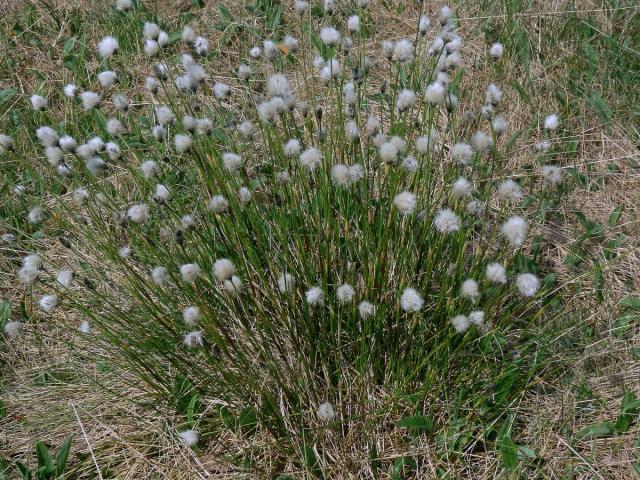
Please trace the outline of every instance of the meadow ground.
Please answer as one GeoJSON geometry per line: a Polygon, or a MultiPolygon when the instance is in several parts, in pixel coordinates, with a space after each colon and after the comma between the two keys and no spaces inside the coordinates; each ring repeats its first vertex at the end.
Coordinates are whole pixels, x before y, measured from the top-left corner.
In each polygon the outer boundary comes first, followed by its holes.
{"type": "MultiPolygon", "coordinates": [[[[605,422],[617,422],[625,394],[640,395],[640,9],[635,1],[522,2],[503,0],[452,3],[460,23],[465,76],[481,86],[498,79],[504,90],[503,110],[512,130],[524,132],[514,139],[505,169],[515,176],[534,165],[533,145],[536,141],[532,118],[558,111],[563,123],[563,136],[557,142],[570,187],[550,214],[553,220],[536,232],[545,242],[540,257],[556,271],[568,312],[549,344],[554,375],[541,377],[507,410],[513,429],[514,451],[500,442],[478,441],[460,451],[454,440],[466,434],[452,425],[437,437],[417,436],[409,441],[386,424],[398,418],[399,411],[389,410],[377,417],[380,429],[366,430],[351,424],[352,435],[328,440],[327,478],[371,478],[358,435],[370,431],[382,466],[375,478],[534,478],[619,479],[640,478],[640,432],[635,421],[639,411],[630,409],[631,427],[614,433],[605,422]],[[486,47],[497,40],[505,46],[505,58],[501,64],[486,61],[486,47]],[[419,459],[416,472],[403,477],[394,467],[404,458],[419,459]]],[[[2,172],[0,233],[20,231],[18,243],[0,245],[0,314],[3,323],[16,317],[26,320],[19,338],[0,343],[0,478],[18,478],[15,461],[36,465],[35,445],[40,440],[55,450],[70,435],[73,439],[67,478],[274,478],[283,471],[295,478],[311,478],[313,471],[278,457],[279,446],[264,432],[249,435],[241,429],[228,429],[195,450],[185,446],[153,407],[151,398],[132,373],[113,366],[104,351],[87,349],[74,333],[84,318],[80,313],[60,309],[48,314],[38,313],[32,291],[19,285],[15,275],[22,256],[36,249],[57,265],[73,264],[77,259],[59,240],[67,226],[54,214],[45,231],[29,230],[15,218],[26,215],[30,198],[42,196],[52,206],[47,178],[39,174],[31,150],[19,148],[18,160],[0,158],[2,172]],[[18,179],[30,181],[27,201],[12,193],[18,179]]],[[[36,91],[46,92],[97,68],[95,57],[87,52],[119,22],[112,9],[94,0],[23,2],[9,0],[0,5],[2,21],[0,69],[0,131],[25,139],[24,125],[31,129],[29,97],[36,91]]],[[[239,55],[257,41],[245,32],[265,21],[241,2],[142,2],[153,19],[173,33],[188,23],[208,38],[210,51],[226,53],[207,58],[207,69],[218,74],[217,81],[232,81],[239,55]]],[[[384,62],[378,47],[384,39],[397,40],[414,31],[419,8],[414,2],[374,1],[368,9],[373,26],[362,47],[377,64],[384,62]]],[[[139,51],[120,66],[132,74],[127,93],[142,104],[146,101],[137,95],[150,68],[139,51]]],[[[71,111],[51,109],[52,122],[74,122],[71,111]]],[[[440,5],[426,4],[424,12],[434,19],[440,5]]],[[[295,18],[289,5],[282,1],[283,19],[295,18]]],[[[201,398],[203,415],[217,407],[201,398]]],[[[375,398],[385,410],[388,391],[375,398]]],[[[130,24],[138,37],[141,21],[130,24]]],[[[294,21],[293,34],[301,35],[294,21]]]]}

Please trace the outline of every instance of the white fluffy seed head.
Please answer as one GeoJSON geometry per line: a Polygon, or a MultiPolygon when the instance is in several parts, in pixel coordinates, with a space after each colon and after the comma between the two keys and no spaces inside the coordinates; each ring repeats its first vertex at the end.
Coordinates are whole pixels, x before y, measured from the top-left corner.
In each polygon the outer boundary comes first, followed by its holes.
{"type": "Polygon", "coordinates": [[[172,195],[169,189],[165,185],[161,184],[156,184],[155,193],[153,199],[160,203],[168,202],[172,199],[172,195]]]}
{"type": "Polygon", "coordinates": [[[285,293],[290,293],[294,291],[295,287],[295,280],[293,276],[289,273],[285,272],[286,273],[281,274],[277,281],[280,292],[285,293]]]}
{"type": "Polygon", "coordinates": [[[277,73],[270,76],[267,80],[267,94],[271,97],[279,97],[284,98],[289,97],[292,93],[290,85],[288,80],[283,74],[277,73]]]}
{"type": "Polygon", "coordinates": [[[359,32],[360,28],[360,17],[356,15],[355,15],[348,17],[347,23],[347,27],[350,32],[359,32]]]}
{"type": "Polygon", "coordinates": [[[435,217],[433,222],[434,226],[439,232],[444,233],[450,233],[458,231],[460,228],[460,221],[457,215],[451,210],[447,208],[439,210],[435,217]]]}
{"type": "Polygon", "coordinates": [[[230,152],[225,152],[222,157],[224,168],[231,173],[235,172],[241,167],[243,163],[241,158],[238,154],[230,152]]]}
{"type": "Polygon", "coordinates": [[[188,306],[183,309],[182,315],[183,313],[183,319],[186,324],[193,327],[200,321],[201,317],[201,312],[197,306],[188,306]]]}
{"type": "Polygon", "coordinates": [[[207,205],[207,208],[214,213],[220,214],[226,211],[229,207],[229,203],[227,199],[222,195],[213,195],[210,199],[207,205]]]}
{"type": "Polygon", "coordinates": [[[329,422],[335,418],[335,412],[333,406],[328,402],[320,404],[317,410],[317,415],[319,420],[323,422],[329,422]]]}
{"type": "Polygon", "coordinates": [[[544,128],[548,130],[552,131],[558,128],[560,124],[560,122],[559,118],[557,114],[551,114],[545,118],[544,124],[544,128]]]}
{"type": "Polygon", "coordinates": [[[333,46],[337,44],[340,40],[340,33],[335,28],[331,27],[323,27],[320,31],[320,38],[325,45],[329,46],[333,46]]]}
{"type": "Polygon", "coordinates": [[[427,86],[425,90],[425,100],[431,104],[436,105],[436,104],[441,105],[445,104],[446,87],[440,82],[437,81],[427,86]]]}
{"type": "Polygon", "coordinates": [[[355,290],[350,284],[344,283],[337,288],[336,293],[337,298],[340,304],[344,304],[352,302],[355,295],[355,290]]]}
{"type": "Polygon", "coordinates": [[[381,160],[385,163],[394,164],[397,162],[398,156],[398,148],[394,142],[389,141],[381,144],[379,150],[381,160]]]}
{"type": "Polygon", "coordinates": [[[158,173],[159,169],[157,162],[150,160],[146,160],[140,165],[140,169],[142,172],[145,178],[150,179],[158,173]]]}
{"type": "Polygon", "coordinates": [[[301,150],[301,146],[299,140],[297,139],[290,139],[285,145],[283,149],[284,153],[287,157],[293,157],[299,155],[301,150]]]}
{"type": "Polygon", "coordinates": [[[489,151],[493,146],[493,141],[492,137],[485,133],[481,131],[476,131],[473,135],[471,139],[471,145],[474,151],[481,153],[489,151]]]}
{"type": "Polygon", "coordinates": [[[106,36],[97,44],[98,54],[104,59],[108,58],[114,54],[118,49],[119,45],[118,41],[115,37],[111,36],[106,36]]]}
{"type": "Polygon", "coordinates": [[[321,164],[323,157],[322,152],[318,149],[314,147],[310,147],[301,154],[299,158],[300,164],[308,170],[313,171],[317,166],[321,164]]]}
{"type": "Polygon", "coordinates": [[[450,319],[451,324],[457,333],[462,333],[466,332],[470,325],[470,322],[467,316],[463,315],[457,315],[450,319]]]}
{"type": "Polygon", "coordinates": [[[99,107],[101,100],[101,96],[94,92],[87,91],[80,93],[80,97],[84,111],[88,111],[93,109],[99,107]]]}
{"type": "Polygon", "coordinates": [[[306,291],[305,295],[307,303],[312,306],[316,306],[323,305],[325,300],[325,294],[321,287],[317,286],[313,287],[306,291]]]}
{"type": "Polygon", "coordinates": [[[30,224],[38,224],[44,221],[45,217],[45,213],[43,208],[41,207],[33,207],[28,213],[27,218],[30,224]]]}
{"type": "Polygon", "coordinates": [[[555,186],[560,184],[563,180],[563,176],[562,171],[559,167],[550,165],[546,165],[542,167],[541,171],[545,184],[551,186],[555,186]]]}
{"type": "Polygon", "coordinates": [[[180,267],[180,273],[183,280],[190,283],[194,282],[201,273],[201,269],[198,265],[194,263],[185,264],[180,267]]]}
{"type": "Polygon", "coordinates": [[[359,303],[358,307],[358,311],[361,318],[361,319],[365,320],[375,314],[375,306],[371,303],[367,301],[363,301],[359,303]]]}
{"type": "Polygon", "coordinates": [[[25,265],[18,271],[18,277],[23,284],[28,285],[33,285],[39,277],[40,273],[39,269],[37,267],[25,265]]]}
{"type": "Polygon", "coordinates": [[[183,344],[190,348],[194,348],[203,346],[203,339],[201,331],[192,331],[185,335],[183,339],[183,344]]]}
{"type": "Polygon", "coordinates": [[[239,295],[243,288],[243,284],[240,278],[234,275],[230,279],[222,281],[222,286],[227,293],[233,295],[239,295]]]}
{"type": "Polygon", "coordinates": [[[394,61],[403,64],[411,63],[414,59],[414,49],[413,45],[411,41],[407,39],[402,39],[396,42],[393,48],[392,59],[394,61]]]}
{"type": "Polygon", "coordinates": [[[519,184],[511,179],[507,179],[499,184],[497,191],[499,198],[505,201],[514,202],[520,201],[522,199],[523,195],[522,189],[519,184]]]}
{"type": "Polygon", "coordinates": [[[22,329],[22,324],[18,321],[8,321],[4,327],[4,332],[7,337],[11,340],[17,338],[20,333],[21,327],[22,329]]]}
{"type": "Polygon", "coordinates": [[[46,98],[42,96],[38,95],[33,95],[30,100],[31,102],[32,107],[34,111],[42,111],[46,109],[48,104],[48,102],[46,98]]]}
{"type": "Polygon", "coordinates": [[[520,216],[512,216],[501,226],[501,232],[508,240],[511,246],[516,247],[520,247],[525,241],[528,231],[528,225],[525,219],[520,216]]]}
{"type": "Polygon", "coordinates": [[[420,310],[424,304],[424,301],[420,294],[413,288],[406,288],[402,293],[400,301],[402,309],[407,312],[416,312],[420,310]]]}
{"type": "Polygon", "coordinates": [[[345,187],[350,186],[351,180],[349,172],[349,168],[343,164],[337,164],[332,167],[331,171],[331,175],[333,183],[337,186],[341,187],[345,187]]]}
{"type": "Polygon", "coordinates": [[[65,288],[69,288],[74,277],[74,275],[73,271],[69,270],[63,270],[59,271],[56,277],[56,281],[65,288]]]}
{"type": "Polygon", "coordinates": [[[73,195],[73,200],[76,204],[80,205],[84,205],[87,201],[89,197],[89,194],[87,190],[83,188],[78,188],[74,190],[73,195]]]}
{"type": "Polygon", "coordinates": [[[504,52],[504,48],[502,44],[497,42],[491,45],[489,52],[491,57],[495,59],[498,59],[502,57],[504,52]]]}
{"type": "Polygon", "coordinates": [[[396,104],[398,111],[403,112],[411,108],[415,105],[416,99],[416,95],[414,91],[409,89],[402,89],[398,95],[396,104]]]}
{"type": "Polygon", "coordinates": [[[63,90],[66,97],[71,98],[75,97],[76,94],[78,90],[77,86],[73,84],[69,84],[65,85],[63,90]]]}
{"type": "Polygon", "coordinates": [[[484,319],[485,315],[483,311],[479,310],[475,311],[474,311],[469,314],[469,321],[477,327],[483,329],[485,325],[484,319]]]}
{"type": "Polygon", "coordinates": [[[47,146],[53,145],[57,143],[59,138],[58,133],[50,127],[46,126],[42,126],[44,127],[39,127],[36,131],[36,135],[41,144],[46,147],[47,146]]]}
{"type": "Polygon", "coordinates": [[[488,281],[495,283],[503,284],[507,282],[506,274],[506,270],[502,264],[496,262],[492,262],[487,265],[486,270],[486,277],[488,281]]]}
{"type": "Polygon", "coordinates": [[[193,447],[198,443],[199,433],[193,430],[189,429],[181,432],[179,432],[179,436],[182,442],[189,447],[193,447]]]}
{"type": "Polygon", "coordinates": [[[147,204],[137,204],[130,207],[127,213],[127,217],[133,222],[139,224],[146,223],[149,218],[149,212],[147,204]]]}
{"type": "Polygon", "coordinates": [[[487,87],[486,93],[485,100],[487,104],[496,105],[502,100],[503,94],[501,90],[498,86],[492,83],[487,87]]]}
{"type": "Polygon", "coordinates": [[[213,273],[217,280],[221,282],[230,278],[235,274],[235,266],[231,260],[226,258],[218,259],[214,264],[213,269],[213,273]]]}
{"type": "Polygon", "coordinates": [[[457,198],[466,198],[471,196],[473,192],[473,186],[467,179],[463,177],[459,177],[452,186],[452,195],[457,198]]]}
{"type": "Polygon", "coordinates": [[[405,191],[400,193],[395,196],[393,202],[396,207],[402,214],[407,215],[411,214],[415,209],[417,204],[417,200],[416,195],[407,191],[405,191]]]}
{"type": "Polygon", "coordinates": [[[191,150],[193,142],[191,135],[185,134],[177,134],[174,139],[175,148],[177,153],[185,153],[191,150]]]}
{"type": "Polygon", "coordinates": [[[46,312],[52,311],[58,304],[58,298],[54,293],[49,295],[45,295],[40,298],[38,304],[41,309],[46,312]]]}
{"type": "Polygon", "coordinates": [[[480,295],[479,289],[478,285],[476,281],[472,279],[467,279],[462,283],[460,292],[462,297],[466,298],[470,300],[475,301],[480,295]]]}
{"type": "Polygon", "coordinates": [[[165,267],[161,266],[156,266],[152,271],[151,275],[153,280],[155,284],[160,285],[164,283],[169,277],[169,273],[167,269],[165,267]]]}
{"type": "Polygon", "coordinates": [[[538,291],[540,287],[540,281],[536,275],[529,273],[524,273],[518,275],[516,279],[516,284],[517,288],[521,295],[527,297],[531,297],[535,295],[538,291]]]}

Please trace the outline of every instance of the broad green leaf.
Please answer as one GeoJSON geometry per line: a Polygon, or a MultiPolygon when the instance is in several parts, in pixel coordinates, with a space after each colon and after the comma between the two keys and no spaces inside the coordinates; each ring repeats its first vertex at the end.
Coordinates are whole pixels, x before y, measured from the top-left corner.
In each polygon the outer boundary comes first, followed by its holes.
{"type": "Polygon", "coordinates": [[[403,457],[395,460],[392,470],[392,480],[399,480],[404,478],[408,478],[407,475],[411,473],[415,468],[415,460],[410,457],[403,457]]]}
{"type": "Polygon", "coordinates": [[[15,89],[11,88],[5,88],[7,89],[0,90],[0,105],[3,105],[11,100],[16,96],[17,92],[15,89]]]}
{"type": "Polygon", "coordinates": [[[628,296],[621,300],[620,304],[619,304],[621,307],[640,310],[640,297],[628,296]]]}
{"type": "Polygon", "coordinates": [[[72,436],[68,436],[59,448],[56,454],[56,475],[61,476],[64,472],[68,459],[70,450],[72,443],[72,436]]]}
{"type": "Polygon", "coordinates": [[[517,454],[518,458],[522,461],[532,460],[537,458],[537,456],[536,452],[532,449],[526,446],[522,445],[521,445],[517,447],[517,454]]]}
{"type": "Polygon", "coordinates": [[[48,474],[53,473],[55,470],[52,458],[48,449],[42,441],[39,441],[36,445],[36,453],[38,461],[38,467],[44,469],[42,470],[48,474]]]}
{"type": "Polygon", "coordinates": [[[613,226],[617,225],[622,215],[624,209],[624,205],[620,205],[613,210],[609,217],[608,222],[609,226],[613,226]]]}
{"type": "Polygon", "coordinates": [[[414,429],[429,432],[433,429],[433,422],[430,418],[419,415],[406,417],[401,419],[396,422],[396,426],[404,428],[414,429]]]}
{"type": "Polygon", "coordinates": [[[584,427],[576,433],[576,439],[590,439],[604,437],[613,435],[615,431],[615,425],[610,422],[602,422],[593,424],[584,427]]]}
{"type": "Polygon", "coordinates": [[[506,469],[513,470],[517,467],[518,463],[517,448],[515,444],[509,435],[503,435],[499,442],[499,449],[501,453],[503,463],[506,469]]]}
{"type": "Polygon", "coordinates": [[[639,360],[640,360],[640,347],[636,348],[632,348],[631,350],[631,354],[634,359],[639,360]]]}

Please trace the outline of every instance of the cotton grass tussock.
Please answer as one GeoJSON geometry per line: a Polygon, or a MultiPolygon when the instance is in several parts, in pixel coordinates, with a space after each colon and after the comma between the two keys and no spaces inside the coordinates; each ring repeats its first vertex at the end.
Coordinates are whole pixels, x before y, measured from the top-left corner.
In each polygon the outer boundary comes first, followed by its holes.
{"type": "MultiPolygon", "coordinates": [[[[58,274],[34,261],[13,270],[26,290],[40,281],[73,308],[98,304],[99,294],[107,296],[98,312],[86,307],[95,333],[81,339],[121,353],[118,361],[132,366],[131,372],[148,371],[153,381],[141,380],[163,405],[175,405],[172,371],[181,373],[203,402],[214,399],[235,415],[247,407],[256,409],[260,431],[287,448],[303,436],[311,445],[324,445],[320,435],[328,433],[339,443],[343,430],[332,426],[342,421],[327,399],[350,399],[344,418],[369,415],[369,400],[358,393],[422,388],[417,379],[433,379],[425,395],[452,393],[463,377],[498,378],[499,368],[481,351],[478,336],[508,334],[517,350],[522,340],[518,330],[547,311],[541,307],[549,293],[525,277],[516,255],[529,255],[527,217],[535,228],[540,220],[528,210],[547,189],[530,188],[529,172],[516,172],[518,183],[506,181],[504,138],[510,128],[501,107],[511,90],[498,75],[487,89],[457,66],[470,64],[451,8],[440,9],[433,34],[427,15],[413,17],[413,33],[382,43],[383,62],[371,60],[366,38],[377,19],[362,0],[351,11],[329,0],[325,5],[327,17],[303,0],[291,4],[296,22],[310,22],[321,42],[311,41],[308,30],[288,27],[291,15],[283,15],[277,37],[254,39],[256,47],[219,48],[188,26],[172,38],[155,23],[144,24],[138,58],[150,57],[145,75],[122,70],[124,49],[97,47],[101,65],[88,66],[89,77],[73,80],[98,92],[77,92],[63,100],[64,109],[82,115],[82,129],[67,128],[76,139],[39,124],[34,160],[51,175],[65,171],[66,195],[47,196],[29,206],[47,205],[47,228],[28,224],[28,229],[46,232],[58,215],[69,215],[75,250],[102,259],[109,289],[85,287],[91,269],[58,274]],[[287,430],[263,428],[263,419],[272,416],[287,430]],[[277,399],[277,408],[263,412],[269,399],[277,399]],[[227,70],[217,69],[218,60],[228,60],[227,70]],[[130,84],[145,86],[141,93],[128,88],[130,84]],[[466,115],[460,107],[473,107],[473,115],[466,115]],[[478,98],[484,105],[470,105],[470,98],[478,98]]],[[[555,186],[558,170],[537,170],[533,185],[555,186]]],[[[322,468],[331,471],[332,452],[321,452],[322,468]]],[[[32,185],[26,181],[22,199],[31,201],[32,185]]],[[[48,120],[50,112],[30,116],[48,120]]],[[[210,411],[196,413],[206,422],[210,411]]],[[[2,152],[11,155],[8,141],[2,152]]]]}

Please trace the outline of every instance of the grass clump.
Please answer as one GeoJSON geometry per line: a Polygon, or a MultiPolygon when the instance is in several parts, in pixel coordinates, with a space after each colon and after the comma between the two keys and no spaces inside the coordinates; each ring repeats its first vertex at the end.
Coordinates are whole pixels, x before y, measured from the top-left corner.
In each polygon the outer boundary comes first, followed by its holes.
{"type": "MultiPolygon", "coordinates": [[[[407,38],[383,41],[374,57],[366,41],[373,26],[365,3],[331,13],[300,2],[282,18],[274,15],[271,3],[253,6],[262,25],[251,30],[222,15],[226,31],[255,35],[253,45],[217,52],[192,27],[152,22],[142,7],[114,12],[113,28],[86,53],[87,72],[79,64],[68,83],[42,85],[16,149],[38,155],[39,175],[54,176],[48,205],[29,205],[26,226],[34,229],[55,214],[73,255],[71,265],[57,269],[33,254],[24,258],[18,274],[26,285],[43,284],[38,305],[45,313],[64,308],[83,314],[81,345],[135,376],[161,404],[174,412],[167,424],[187,446],[195,448],[231,431],[239,437],[260,436],[258,450],[279,450],[274,473],[303,469],[316,476],[331,475],[335,445],[351,441],[370,457],[367,470],[389,467],[378,454],[374,435],[389,430],[404,444],[418,448],[421,435],[432,435],[444,452],[470,451],[485,442],[498,445],[511,466],[516,446],[510,436],[517,424],[506,412],[551,369],[551,345],[564,310],[553,271],[544,260],[539,234],[551,206],[562,201],[564,174],[553,153],[563,121],[551,111],[532,121],[540,167],[513,177],[507,168],[510,150],[521,132],[512,132],[503,113],[503,91],[498,79],[479,86],[465,76],[458,19],[447,6],[430,19],[420,11],[407,38]],[[233,77],[208,67],[214,57],[227,55],[235,65],[233,77]],[[146,63],[146,75],[135,78],[127,67],[134,56],[146,63]],[[71,121],[55,125],[48,111],[63,108],[71,121]]],[[[421,469],[419,455],[408,455],[389,466],[398,471],[421,469]]],[[[483,60],[499,67],[504,49],[494,43],[483,60]]],[[[267,469],[259,453],[250,452],[247,469],[267,469]]],[[[6,326],[8,336],[18,335],[19,325],[6,326]]],[[[4,141],[4,154],[11,159],[13,146],[4,141]]]]}

